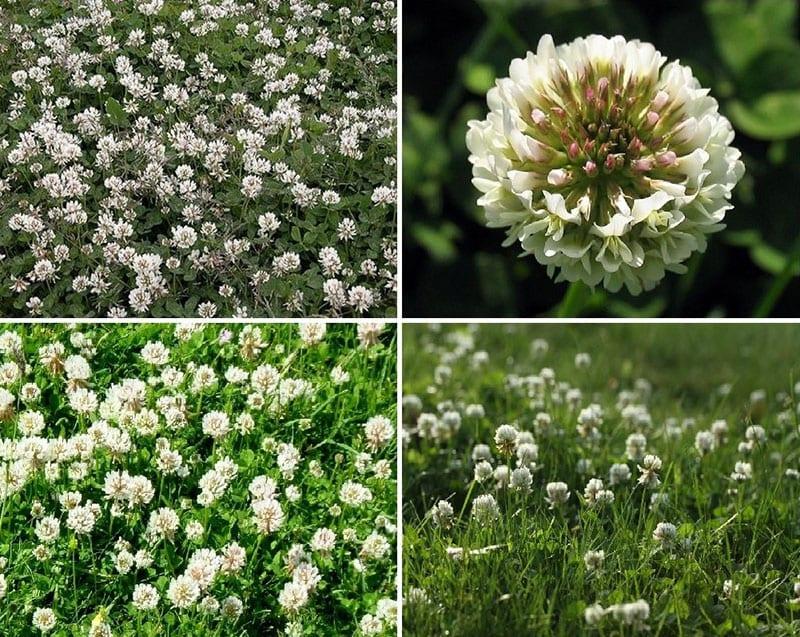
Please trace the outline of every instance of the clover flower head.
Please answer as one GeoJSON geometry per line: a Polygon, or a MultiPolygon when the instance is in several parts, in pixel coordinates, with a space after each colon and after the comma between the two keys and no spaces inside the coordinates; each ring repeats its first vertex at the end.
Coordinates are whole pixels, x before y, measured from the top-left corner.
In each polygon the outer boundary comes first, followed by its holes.
{"type": "Polygon", "coordinates": [[[482,524],[493,523],[500,515],[499,507],[495,499],[492,495],[487,494],[478,496],[473,500],[472,507],[472,517],[482,524]]]}
{"type": "Polygon", "coordinates": [[[638,483],[643,486],[651,488],[657,488],[661,483],[658,473],[662,467],[662,460],[657,456],[649,454],[645,455],[641,465],[637,465],[640,472],[638,483]]]}
{"type": "Polygon", "coordinates": [[[476,463],[474,470],[474,480],[480,483],[485,482],[493,476],[494,470],[492,466],[488,461],[483,460],[476,463]]]}
{"type": "Polygon", "coordinates": [[[677,535],[677,530],[674,524],[666,522],[659,522],[653,532],[653,539],[661,544],[664,549],[671,546],[676,539],[677,535]]]}
{"type": "Polygon", "coordinates": [[[597,571],[602,569],[605,561],[605,552],[602,550],[589,550],[584,555],[584,562],[586,567],[589,572],[597,571]]]}
{"type": "Polygon", "coordinates": [[[624,483],[630,479],[631,475],[630,469],[627,464],[617,463],[611,465],[609,472],[609,483],[612,485],[616,485],[624,483]]]}
{"type": "Polygon", "coordinates": [[[635,630],[646,630],[646,626],[645,622],[649,618],[650,610],[649,604],[645,601],[640,599],[634,602],[613,605],[607,609],[614,617],[624,625],[633,626],[635,630]]]}
{"type": "Polygon", "coordinates": [[[430,511],[430,514],[434,524],[435,525],[446,530],[450,528],[453,524],[454,512],[452,505],[447,500],[439,500],[430,511]]]}
{"type": "Polygon", "coordinates": [[[532,481],[532,475],[530,469],[524,466],[522,467],[516,468],[511,472],[510,481],[510,488],[525,495],[531,491],[532,481]]]}
{"type": "Polygon", "coordinates": [[[739,584],[734,584],[734,581],[731,579],[727,579],[723,581],[722,594],[723,599],[730,599],[734,593],[734,592],[738,591],[740,587],[739,584]]]}
{"type": "Polygon", "coordinates": [[[498,427],[495,433],[495,443],[500,453],[506,454],[510,454],[514,452],[518,443],[518,431],[513,425],[503,424],[498,427]]]}
{"type": "Polygon", "coordinates": [[[731,474],[731,480],[742,482],[752,478],[752,465],[746,462],[738,461],[735,464],[734,470],[731,474]]]}
{"type": "Polygon", "coordinates": [[[706,250],[706,235],[721,230],[733,188],[745,172],[739,151],[730,145],[735,135],[728,120],[718,112],[718,102],[703,89],[688,66],[669,62],[650,43],[593,35],[556,47],[550,34],[542,36],[536,52],[510,62],[509,77],[499,79],[487,95],[489,113],[484,120],[471,120],[466,138],[475,186],[482,194],[477,203],[484,209],[488,227],[507,228],[506,246],[518,243],[524,254],[531,254],[559,281],[582,281],[593,287],[600,284],[614,293],[624,285],[633,295],[653,288],[668,271],[685,272],[684,263],[692,253],[706,250]]]}
{"type": "Polygon", "coordinates": [[[568,501],[570,494],[567,483],[561,482],[551,482],[546,485],[547,497],[544,499],[550,504],[549,509],[554,509],[564,504],[568,501]]]}
{"type": "Polygon", "coordinates": [[[715,449],[716,444],[716,439],[714,435],[711,431],[704,430],[697,433],[695,437],[695,447],[701,455],[704,455],[715,449]]]}

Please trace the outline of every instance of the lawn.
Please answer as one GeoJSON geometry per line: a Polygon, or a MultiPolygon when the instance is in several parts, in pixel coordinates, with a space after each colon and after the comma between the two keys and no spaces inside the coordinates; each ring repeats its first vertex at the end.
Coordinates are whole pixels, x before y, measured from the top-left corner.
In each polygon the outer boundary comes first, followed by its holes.
{"type": "Polygon", "coordinates": [[[789,325],[613,325],[440,326],[409,325],[404,328],[404,628],[407,635],[628,635],[648,630],[651,635],[794,635],[800,628],[800,522],[798,512],[800,455],[794,383],[800,328],[789,325]]]}

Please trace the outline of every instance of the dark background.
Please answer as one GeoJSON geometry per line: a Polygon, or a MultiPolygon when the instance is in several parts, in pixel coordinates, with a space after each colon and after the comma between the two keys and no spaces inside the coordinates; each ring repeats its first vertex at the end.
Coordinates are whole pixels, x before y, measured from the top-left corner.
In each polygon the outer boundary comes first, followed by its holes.
{"type": "Polygon", "coordinates": [[[497,77],[506,77],[510,60],[536,48],[540,35],[551,32],[557,45],[594,32],[653,42],[663,55],[690,65],[703,86],[710,88],[737,131],[734,145],[742,151],[747,173],[734,191],[734,208],[726,213],[727,230],[712,236],[707,253],[690,258],[687,275],[668,274],[656,290],[634,297],[624,292],[610,294],[598,287],[582,311],[586,316],[719,316],[800,316],[800,208],[797,203],[800,190],[800,53],[795,0],[707,0],[701,1],[565,0],[406,0],[403,5],[404,167],[404,314],[411,317],[550,316],[568,288],[566,283],[554,284],[531,255],[521,259],[516,245],[503,249],[504,231],[486,228],[477,204],[464,140],[467,120],[486,117],[485,93],[497,77]]]}

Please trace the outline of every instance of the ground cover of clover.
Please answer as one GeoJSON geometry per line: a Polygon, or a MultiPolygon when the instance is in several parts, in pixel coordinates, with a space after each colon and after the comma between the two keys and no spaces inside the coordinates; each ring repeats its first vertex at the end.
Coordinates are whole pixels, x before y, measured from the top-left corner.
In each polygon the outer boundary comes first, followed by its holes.
{"type": "Polygon", "coordinates": [[[0,631],[4,636],[97,637],[392,634],[395,630],[396,496],[395,467],[396,357],[394,329],[377,323],[339,324],[203,325],[21,326],[0,332],[0,631]]]}
{"type": "Polygon", "coordinates": [[[499,636],[594,635],[796,635],[800,630],[800,462],[796,344],[800,342],[798,326],[758,325],[490,325],[406,326],[404,331],[403,464],[403,629],[407,635],[499,636]]]}
{"type": "Polygon", "coordinates": [[[0,5],[0,297],[4,316],[94,317],[333,316],[394,316],[396,295],[396,8],[394,2],[191,0],[176,2],[161,0],[11,0],[0,5]]]}

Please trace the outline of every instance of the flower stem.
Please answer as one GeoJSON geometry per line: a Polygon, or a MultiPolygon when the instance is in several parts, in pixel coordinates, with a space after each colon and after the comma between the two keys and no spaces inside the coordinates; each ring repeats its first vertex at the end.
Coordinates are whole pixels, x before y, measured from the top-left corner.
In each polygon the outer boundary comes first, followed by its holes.
{"type": "Polygon", "coordinates": [[[800,236],[796,241],[794,247],[786,258],[786,262],[782,271],[774,278],[770,287],[760,301],[754,313],[754,318],[764,318],[769,316],[782,295],[785,289],[795,276],[795,271],[800,263],[800,236]]]}
{"type": "Polygon", "coordinates": [[[570,284],[565,295],[555,310],[556,316],[560,318],[575,317],[579,317],[586,306],[591,295],[591,291],[582,281],[575,281],[570,284]]]}

